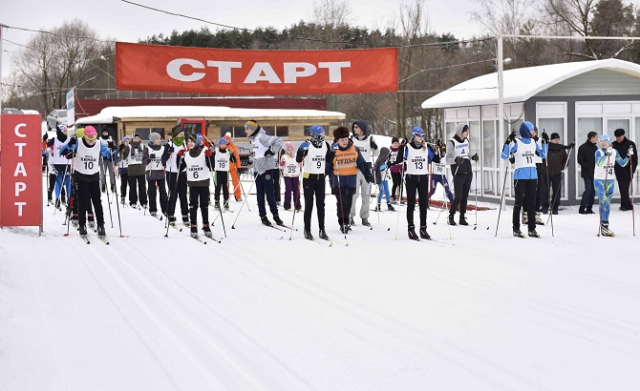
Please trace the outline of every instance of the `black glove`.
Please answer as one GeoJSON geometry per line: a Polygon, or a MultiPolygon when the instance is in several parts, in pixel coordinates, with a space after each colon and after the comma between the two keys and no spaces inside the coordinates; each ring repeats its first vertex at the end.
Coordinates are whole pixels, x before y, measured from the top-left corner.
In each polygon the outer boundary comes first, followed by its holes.
{"type": "Polygon", "coordinates": [[[575,141],[573,141],[569,144],[569,148],[574,148],[575,144],[575,141]]]}
{"type": "Polygon", "coordinates": [[[512,131],[508,137],[505,142],[507,145],[514,141],[515,139],[516,134],[515,131],[512,131]]]}
{"type": "Polygon", "coordinates": [[[459,156],[455,158],[455,163],[459,165],[463,163],[464,159],[464,158],[459,156]]]}
{"type": "Polygon", "coordinates": [[[74,136],[72,139],[71,137],[68,143],[68,145],[72,147],[73,146],[77,143],[77,140],[74,136]]]}
{"type": "Polygon", "coordinates": [[[516,155],[512,154],[509,156],[509,160],[511,164],[514,164],[515,162],[515,156],[516,155]]]}
{"type": "Polygon", "coordinates": [[[533,137],[533,140],[536,142],[538,142],[539,138],[537,135],[533,137]]]}
{"type": "Polygon", "coordinates": [[[407,138],[403,138],[401,141],[401,145],[406,145],[408,142],[407,138]]]}
{"type": "Polygon", "coordinates": [[[125,146],[124,144],[120,144],[118,148],[120,150],[118,151],[123,151],[125,147],[125,146]]]}
{"type": "Polygon", "coordinates": [[[270,148],[266,151],[265,152],[265,157],[272,156],[274,155],[274,153],[270,148]]]}
{"type": "Polygon", "coordinates": [[[544,130],[542,134],[542,139],[543,139],[545,143],[548,143],[549,141],[549,137],[548,135],[544,130]]]}
{"type": "Polygon", "coordinates": [[[156,156],[155,153],[151,153],[149,156],[150,159],[155,159],[156,156]]]}
{"type": "Polygon", "coordinates": [[[173,146],[169,146],[171,147],[168,147],[168,151],[169,153],[173,153],[175,150],[173,146]]]}
{"type": "Polygon", "coordinates": [[[475,154],[471,157],[471,160],[475,161],[476,163],[479,159],[479,157],[477,153],[475,154]]]}
{"type": "Polygon", "coordinates": [[[116,146],[114,142],[113,141],[109,141],[107,147],[108,145],[108,148],[113,150],[116,149],[116,146]]]}

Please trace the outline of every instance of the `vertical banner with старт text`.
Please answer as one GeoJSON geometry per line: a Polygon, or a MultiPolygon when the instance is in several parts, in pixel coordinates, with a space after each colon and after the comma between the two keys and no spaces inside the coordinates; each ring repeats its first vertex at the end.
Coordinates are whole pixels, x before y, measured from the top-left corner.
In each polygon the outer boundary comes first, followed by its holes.
{"type": "Polygon", "coordinates": [[[42,190],[41,119],[39,115],[2,115],[0,133],[1,150],[0,159],[0,226],[42,226],[42,190]]]}

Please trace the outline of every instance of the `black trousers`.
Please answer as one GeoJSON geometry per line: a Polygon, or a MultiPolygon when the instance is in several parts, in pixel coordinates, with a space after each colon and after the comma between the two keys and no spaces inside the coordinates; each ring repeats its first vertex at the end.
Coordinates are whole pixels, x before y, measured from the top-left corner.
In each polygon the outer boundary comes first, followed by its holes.
{"type": "Polygon", "coordinates": [[[122,197],[122,198],[126,197],[127,192],[128,180],[128,172],[126,171],[122,171],[121,169],[120,176],[121,183],[120,188],[120,197],[122,197]]]}
{"type": "Polygon", "coordinates": [[[469,193],[473,177],[473,173],[469,172],[468,174],[458,174],[454,176],[454,198],[451,204],[449,215],[453,216],[458,208],[459,206],[460,214],[463,215],[466,213],[467,203],[469,193]]]}
{"type": "Polygon", "coordinates": [[[305,206],[304,211],[304,227],[305,231],[310,231],[311,220],[314,198],[315,196],[319,230],[325,230],[325,174],[309,174],[309,178],[303,178],[303,190],[305,206]]]}
{"type": "Polygon", "coordinates": [[[513,229],[515,230],[520,228],[520,214],[523,207],[528,217],[528,229],[533,231],[536,227],[535,214],[535,201],[537,186],[537,179],[525,180],[519,179],[521,180],[515,180],[515,200],[512,219],[513,229]]]}
{"type": "Polygon", "coordinates": [[[168,189],[169,193],[168,210],[168,216],[172,217],[175,215],[175,211],[178,198],[179,197],[182,216],[188,216],[189,210],[187,196],[187,178],[185,172],[179,174],[175,172],[167,173],[168,189]]]}
{"type": "Polygon", "coordinates": [[[414,212],[416,200],[416,192],[418,195],[419,201],[420,227],[426,227],[427,223],[427,208],[428,202],[429,180],[428,175],[406,175],[407,201],[407,207],[406,216],[409,229],[415,227],[414,222],[414,212]]]}
{"type": "Polygon", "coordinates": [[[196,187],[190,187],[189,191],[190,193],[190,222],[192,227],[197,226],[197,211],[199,206],[201,213],[202,217],[203,225],[209,225],[208,215],[209,193],[209,188],[206,186],[198,186],[196,187]]]}
{"type": "Polygon", "coordinates": [[[273,216],[278,215],[278,210],[274,193],[274,181],[272,177],[272,170],[269,170],[260,175],[254,173],[254,178],[256,189],[257,198],[259,213],[260,216],[266,216],[265,198],[266,198],[270,211],[273,216]]]}
{"type": "Polygon", "coordinates": [[[355,188],[337,187],[332,189],[332,193],[336,196],[337,206],[337,212],[338,222],[340,226],[348,224],[350,219],[349,215],[351,208],[353,197],[355,193],[355,188]]]}
{"type": "Polygon", "coordinates": [[[95,216],[98,226],[104,226],[104,221],[103,210],[100,197],[101,197],[100,181],[95,181],[91,182],[77,181],[78,203],[78,219],[80,227],[86,225],[87,212],[90,212],[92,203],[95,211],[95,216]]]}
{"type": "Polygon", "coordinates": [[[270,171],[272,171],[273,181],[274,181],[273,188],[274,190],[276,204],[281,202],[281,196],[280,175],[280,170],[278,169],[274,169],[270,171]]]}
{"type": "Polygon", "coordinates": [[[151,180],[148,181],[148,187],[149,209],[150,212],[153,213],[158,211],[157,202],[157,197],[156,193],[159,192],[160,203],[160,207],[163,214],[166,214],[167,208],[168,199],[165,184],[165,179],[151,180]]]}
{"type": "MultiPolygon", "coordinates": [[[[558,174],[550,177],[549,183],[552,190],[551,201],[551,207],[552,211],[557,211],[560,204],[560,194],[562,182],[562,174],[558,174]]],[[[543,211],[548,211],[550,207],[549,194],[549,187],[547,187],[545,191],[544,190],[545,196],[541,201],[543,211]]],[[[540,189],[540,178],[547,178],[544,176],[540,176],[538,186],[538,194],[541,194],[540,189]]]]}
{"type": "Polygon", "coordinates": [[[628,209],[632,209],[632,206],[630,198],[630,186],[631,180],[630,182],[629,172],[627,172],[627,177],[616,176],[617,182],[618,182],[621,199],[621,207],[624,207],[628,209]]]}
{"type": "Polygon", "coordinates": [[[402,173],[400,172],[396,173],[392,172],[391,175],[393,184],[392,189],[391,195],[393,200],[398,200],[396,197],[396,190],[398,190],[398,193],[401,194],[402,184],[402,173]]]}
{"type": "Polygon", "coordinates": [[[146,183],[145,185],[146,179],[144,175],[140,175],[138,176],[130,176],[128,177],[130,192],[129,197],[130,205],[135,205],[138,201],[138,191],[140,195],[140,205],[147,205],[146,183]]]}
{"type": "MultiPolygon", "coordinates": [[[[53,191],[55,187],[56,178],[56,174],[50,173],[49,176],[49,180],[47,194],[48,201],[50,202],[52,201],[52,197],[53,191]]],[[[63,192],[65,191],[65,187],[63,185],[61,188],[61,198],[63,198],[63,192]]]]}
{"type": "Polygon", "coordinates": [[[225,203],[229,198],[228,180],[228,176],[229,176],[227,171],[216,171],[215,174],[216,181],[214,194],[216,202],[219,202],[220,194],[220,190],[222,190],[223,196],[225,203]]]}
{"type": "Polygon", "coordinates": [[[546,209],[548,209],[549,203],[548,199],[549,197],[549,183],[547,175],[540,174],[540,171],[538,171],[537,189],[536,193],[535,204],[535,211],[542,211],[546,204],[546,209]]]}

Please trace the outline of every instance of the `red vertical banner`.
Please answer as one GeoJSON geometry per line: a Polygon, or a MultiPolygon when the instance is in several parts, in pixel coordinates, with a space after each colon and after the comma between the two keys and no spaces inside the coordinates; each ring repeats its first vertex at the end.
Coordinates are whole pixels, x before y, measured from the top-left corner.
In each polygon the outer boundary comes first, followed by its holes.
{"type": "Polygon", "coordinates": [[[0,134],[1,149],[0,160],[0,226],[40,226],[42,222],[42,177],[41,164],[42,160],[41,149],[41,118],[37,115],[2,115],[0,134]]]}

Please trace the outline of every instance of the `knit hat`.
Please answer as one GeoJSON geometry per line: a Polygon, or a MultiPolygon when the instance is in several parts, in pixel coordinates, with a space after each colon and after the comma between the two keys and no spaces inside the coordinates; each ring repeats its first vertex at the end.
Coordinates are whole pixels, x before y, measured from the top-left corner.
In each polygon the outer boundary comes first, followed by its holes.
{"type": "Polygon", "coordinates": [[[606,141],[610,146],[612,143],[612,141],[610,135],[606,134],[604,134],[600,136],[599,141],[606,141]]]}
{"type": "Polygon", "coordinates": [[[336,141],[343,138],[349,137],[349,129],[345,127],[341,126],[333,130],[333,134],[334,138],[336,141]]]}
{"type": "Polygon", "coordinates": [[[136,138],[136,137],[140,138],[139,134],[135,133],[132,134],[132,139],[136,138]]]}
{"type": "Polygon", "coordinates": [[[89,125],[84,128],[84,137],[87,139],[92,140],[96,138],[97,136],[97,132],[94,126],[89,125]]]}
{"type": "Polygon", "coordinates": [[[177,137],[177,135],[184,131],[182,129],[180,126],[181,125],[177,125],[173,127],[171,132],[172,136],[173,137],[177,137]]]}
{"type": "Polygon", "coordinates": [[[554,132],[554,133],[551,134],[550,139],[550,140],[559,139],[560,139],[560,138],[559,134],[554,132]]]}
{"type": "Polygon", "coordinates": [[[522,138],[526,138],[528,139],[532,138],[532,133],[530,131],[535,130],[535,126],[530,122],[528,121],[524,121],[521,125],[519,129],[520,134],[522,138]]]}
{"type": "Polygon", "coordinates": [[[423,129],[419,126],[415,126],[412,130],[412,135],[413,137],[418,136],[422,138],[424,138],[425,133],[423,129]]]}
{"type": "Polygon", "coordinates": [[[400,141],[399,140],[398,137],[394,136],[393,136],[391,140],[391,143],[395,143],[400,141]]]}
{"type": "Polygon", "coordinates": [[[130,141],[131,138],[128,136],[124,136],[122,140],[120,141],[123,143],[127,141],[130,141]]]}
{"type": "Polygon", "coordinates": [[[292,149],[294,149],[294,147],[293,143],[289,142],[288,141],[285,145],[285,150],[292,149]]]}
{"type": "Polygon", "coordinates": [[[260,127],[256,121],[254,120],[250,120],[245,123],[244,128],[247,129],[251,130],[252,134],[256,132],[260,127]]]}
{"type": "Polygon", "coordinates": [[[160,134],[156,132],[152,132],[151,134],[150,132],[149,139],[151,143],[155,142],[157,140],[161,139],[161,138],[160,134]]]}
{"type": "Polygon", "coordinates": [[[219,146],[226,146],[227,144],[228,143],[226,138],[224,137],[223,137],[219,139],[219,146]]]}
{"type": "Polygon", "coordinates": [[[188,139],[194,141],[195,144],[193,148],[195,149],[199,147],[201,145],[202,137],[201,135],[196,133],[189,136],[188,139]]]}
{"type": "Polygon", "coordinates": [[[620,128],[614,131],[614,135],[615,137],[619,137],[625,135],[625,130],[620,128]]]}

